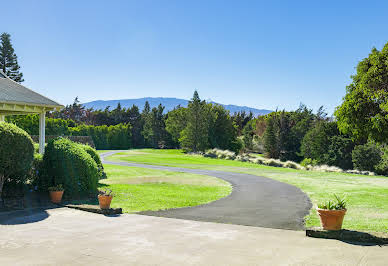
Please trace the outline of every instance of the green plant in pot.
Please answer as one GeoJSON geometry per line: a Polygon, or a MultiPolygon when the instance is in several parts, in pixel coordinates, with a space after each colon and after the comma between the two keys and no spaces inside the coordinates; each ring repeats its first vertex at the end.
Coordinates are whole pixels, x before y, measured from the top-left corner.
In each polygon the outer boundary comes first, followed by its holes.
{"type": "Polygon", "coordinates": [[[64,191],[62,184],[58,184],[60,185],[53,186],[48,188],[49,194],[50,194],[50,198],[53,203],[57,203],[57,204],[61,202],[64,191]]]}
{"type": "Polygon", "coordinates": [[[334,199],[325,201],[325,202],[318,204],[317,212],[320,218],[322,228],[326,230],[341,230],[344,217],[347,211],[346,206],[347,204],[346,199],[335,194],[334,195],[334,199]]]}
{"type": "Polygon", "coordinates": [[[99,190],[98,192],[98,196],[99,204],[101,209],[110,209],[110,205],[114,195],[112,191],[113,190],[108,189],[106,190],[99,190]]]}

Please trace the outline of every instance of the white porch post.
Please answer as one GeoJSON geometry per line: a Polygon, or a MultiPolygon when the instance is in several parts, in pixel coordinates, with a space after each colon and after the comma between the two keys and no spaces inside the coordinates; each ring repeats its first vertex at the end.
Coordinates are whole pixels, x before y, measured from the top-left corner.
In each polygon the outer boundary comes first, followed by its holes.
{"type": "Polygon", "coordinates": [[[39,127],[39,153],[42,154],[44,153],[45,143],[45,113],[44,110],[41,114],[40,112],[39,127]]]}
{"type": "Polygon", "coordinates": [[[0,122],[4,122],[5,120],[5,116],[4,115],[0,115],[0,122]]]}

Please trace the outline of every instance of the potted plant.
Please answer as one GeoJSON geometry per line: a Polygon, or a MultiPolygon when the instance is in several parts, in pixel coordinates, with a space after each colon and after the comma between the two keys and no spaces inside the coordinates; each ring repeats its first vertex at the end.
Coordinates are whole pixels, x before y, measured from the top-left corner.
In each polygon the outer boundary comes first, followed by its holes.
{"type": "Polygon", "coordinates": [[[112,191],[108,189],[109,190],[99,190],[98,195],[99,204],[101,209],[110,209],[110,205],[113,197],[113,193],[112,191]]]}
{"type": "Polygon", "coordinates": [[[329,200],[323,203],[319,204],[318,205],[317,212],[320,218],[322,228],[325,230],[341,230],[343,221],[345,215],[347,210],[346,207],[346,200],[337,195],[334,195],[334,200],[329,200]]]}
{"type": "Polygon", "coordinates": [[[50,194],[50,198],[53,203],[59,203],[61,202],[64,191],[64,189],[62,185],[60,183],[59,185],[53,186],[48,188],[50,194]]]}

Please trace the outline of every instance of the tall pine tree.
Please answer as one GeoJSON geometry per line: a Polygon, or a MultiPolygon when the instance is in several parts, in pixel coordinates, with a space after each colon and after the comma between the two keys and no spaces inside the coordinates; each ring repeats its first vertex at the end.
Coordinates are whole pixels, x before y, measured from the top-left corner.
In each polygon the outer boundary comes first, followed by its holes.
{"type": "Polygon", "coordinates": [[[10,35],[7,33],[2,33],[0,36],[0,69],[10,78],[15,81],[20,83],[24,81],[23,76],[23,75],[20,71],[20,66],[18,65],[17,58],[15,52],[11,43],[10,35]]]}
{"type": "Polygon", "coordinates": [[[150,108],[149,102],[147,101],[146,100],[144,108],[141,115],[142,116],[143,124],[143,129],[141,133],[144,139],[146,148],[147,147],[152,147],[152,141],[154,133],[153,131],[152,124],[152,114],[150,108]]]}
{"type": "Polygon", "coordinates": [[[188,105],[187,124],[186,128],[182,131],[180,141],[181,145],[184,149],[196,152],[199,151],[204,151],[208,146],[208,124],[206,103],[205,101],[201,101],[197,91],[195,91],[193,97],[188,105]]]}

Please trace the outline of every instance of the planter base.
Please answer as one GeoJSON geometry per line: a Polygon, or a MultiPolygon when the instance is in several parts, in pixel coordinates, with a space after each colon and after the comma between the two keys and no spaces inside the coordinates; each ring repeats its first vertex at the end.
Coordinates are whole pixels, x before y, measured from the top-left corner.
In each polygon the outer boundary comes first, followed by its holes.
{"type": "Polygon", "coordinates": [[[104,209],[100,209],[100,207],[96,205],[89,205],[85,204],[79,205],[69,204],[63,205],[65,207],[76,209],[89,212],[101,214],[106,215],[113,215],[122,214],[122,208],[114,208],[104,209]]]}

